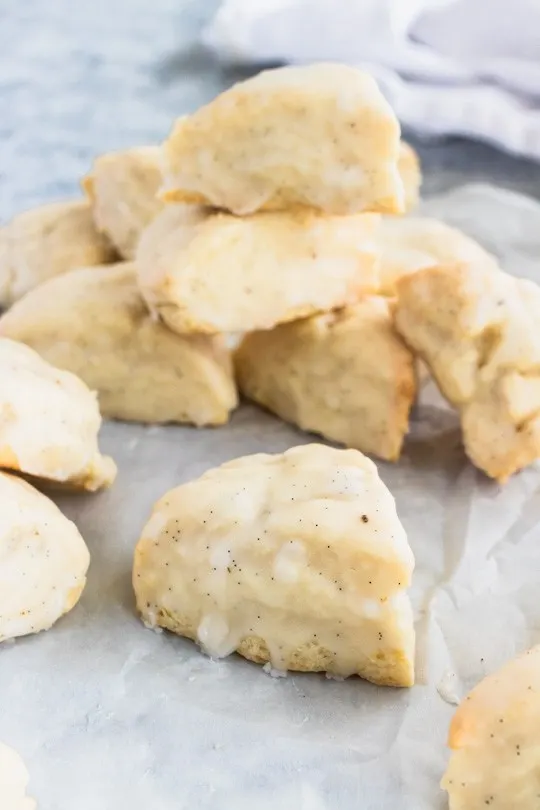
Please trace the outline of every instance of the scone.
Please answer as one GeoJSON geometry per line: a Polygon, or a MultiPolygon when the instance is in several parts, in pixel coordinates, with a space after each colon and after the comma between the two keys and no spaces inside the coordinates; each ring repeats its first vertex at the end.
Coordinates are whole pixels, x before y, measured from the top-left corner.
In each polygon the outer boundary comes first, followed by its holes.
{"type": "Polygon", "coordinates": [[[156,146],[145,146],[102,155],[95,160],[91,172],[83,179],[83,186],[91,202],[95,224],[99,231],[106,234],[121,256],[127,259],[134,258],[138,241],[141,233],[162,208],[164,204],[156,197],[163,181],[160,168],[160,148],[156,146]]]}
{"type": "Polygon", "coordinates": [[[67,272],[77,267],[103,264],[114,260],[114,251],[108,240],[95,229],[90,204],[85,200],[74,200],[69,202],[54,203],[24,212],[0,229],[0,307],[7,307],[28,291],[48,279],[67,272]]]}
{"type": "Polygon", "coordinates": [[[169,327],[180,333],[242,332],[273,327],[277,324],[355,302],[362,293],[376,290],[378,285],[377,251],[374,240],[380,218],[375,213],[345,217],[329,217],[311,212],[266,212],[243,218],[194,206],[170,205],[164,209],[142,235],[136,258],[140,288],[151,310],[162,317],[169,327]]]}
{"type": "Polygon", "coordinates": [[[412,217],[383,217],[378,233],[378,243],[381,251],[380,270],[381,294],[388,296],[396,296],[396,283],[401,277],[435,265],[467,263],[485,265],[497,270],[496,259],[471,238],[459,230],[433,218],[412,217]]]}
{"type": "Polygon", "coordinates": [[[0,467],[33,476],[92,491],[111,484],[117,474],[113,459],[100,455],[97,440],[101,419],[96,397],[79,378],[72,374],[55,368],[40,358],[38,354],[26,346],[2,337],[0,344],[0,467]]]}
{"type": "Polygon", "coordinates": [[[285,210],[296,207],[308,207],[331,214],[349,214],[361,211],[404,212],[404,190],[398,168],[400,141],[399,123],[373,78],[356,68],[338,64],[316,64],[268,70],[235,85],[193,114],[178,121],[164,147],[165,199],[208,205],[228,210],[237,215],[246,215],[261,210],[285,210]]]}
{"type": "Polygon", "coordinates": [[[134,266],[128,262],[112,266],[81,269],[52,280],[29,293],[0,318],[0,336],[11,338],[31,346],[46,360],[55,366],[77,374],[98,395],[101,413],[111,418],[149,422],[186,422],[198,425],[225,423],[238,402],[230,355],[222,337],[201,335],[179,336],[150,315],[138,291],[134,266]]]}
{"type": "Polygon", "coordinates": [[[0,533],[0,642],[48,629],[62,616],[76,605],[84,588],[90,559],[88,550],[75,524],[68,520],[51,500],[22,479],[0,472],[0,506],[2,513],[2,529],[0,533]]]}
{"type": "Polygon", "coordinates": [[[417,394],[414,357],[394,331],[391,307],[387,299],[369,295],[354,306],[246,335],[236,353],[235,361],[238,384],[244,395],[305,430],[316,432],[330,439],[385,459],[396,460],[399,456],[404,437],[408,429],[408,414],[417,394]]]}
{"type": "Polygon", "coordinates": [[[405,211],[411,211],[416,207],[419,201],[422,178],[420,160],[418,155],[411,145],[404,141],[401,141],[398,162],[398,168],[402,181],[404,189],[404,193],[405,211]]]}
{"type": "Polygon", "coordinates": [[[280,670],[323,671],[346,677],[355,674],[381,685],[411,686],[414,679],[414,631],[411,607],[407,593],[415,560],[395,509],[394,499],[381,481],[374,464],[359,452],[308,444],[277,455],[259,454],[233,460],[171,491],[158,502],[136,548],[133,577],[138,609],[146,625],[163,627],[197,642],[210,656],[225,657],[234,651],[251,660],[280,670]]]}
{"type": "Polygon", "coordinates": [[[0,742],[0,807],[4,810],[35,810],[36,806],[35,801],[26,795],[29,778],[28,772],[22,759],[15,751],[4,744],[0,742]]]}
{"type": "Polygon", "coordinates": [[[501,482],[540,456],[540,288],[532,282],[514,278],[485,264],[475,264],[428,268],[400,279],[397,285],[398,298],[396,325],[406,342],[426,362],[444,396],[460,410],[466,452],[475,465],[501,482]]]}
{"type": "Polygon", "coordinates": [[[539,807],[540,787],[540,743],[538,733],[540,726],[540,645],[505,665],[496,673],[485,678],[468,696],[458,708],[451,724],[448,743],[452,751],[449,765],[440,787],[449,792],[449,810],[479,810],[484,807],[493,810],[535,810],[539,807]]]}

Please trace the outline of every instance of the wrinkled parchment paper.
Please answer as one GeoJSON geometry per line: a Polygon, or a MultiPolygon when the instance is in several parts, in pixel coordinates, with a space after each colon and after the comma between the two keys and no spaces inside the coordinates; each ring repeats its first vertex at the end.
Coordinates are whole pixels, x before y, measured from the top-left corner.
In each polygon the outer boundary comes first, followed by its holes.
{"type": "MultiPolygon", "coordinates": [[[[445,738],[454,703],[485,674],[540,639],[540,473],[530,467],[501,489],[470,466],[462,452],[457,420],[428,383],[416,412],[404,455],[397,465],[380,463],[381,476],[393,493],[417,560],[412,595],[417,618],[418,684],[411,690],[380,689],[354,678],[341,683],[318,675],[290,675],[276,680],[238,656],[214,663],[187,640],[146,630],[135,615],[130,573],[133,548],[154,501],[167,490],[230,458],[258,451],[277,452],[312,439],[251,406],[242,406],[228,427],[213,430],[109,424],[104,427],[102,447],[119,461],[119,479],[109,493],[55,497],[64,512],[76,521],[92,552],[89,582],[79,606],[51,631],[0,648],[0,738],[23,753],[31,772],[31,791],[42,810],[433,810],[447,806],[438,784],[446,763],[445,738]]],[[[540,280],[540,205],[485,186],[469,186],[423,204],[424,211],[460,226],[498,254],[509,271],[540,280]]]]}

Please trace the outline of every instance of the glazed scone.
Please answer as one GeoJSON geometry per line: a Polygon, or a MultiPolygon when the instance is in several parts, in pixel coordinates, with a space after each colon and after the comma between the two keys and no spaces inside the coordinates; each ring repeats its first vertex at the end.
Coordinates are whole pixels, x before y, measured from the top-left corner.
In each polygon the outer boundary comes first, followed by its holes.
{"type": "Polygon", "coordinates": [[[35,810],[36,806],[35,801],[26,795],[29,778],[28,772],[22,759],[15,751],[4,744],[0,742],[0,807],[4,810],[35,810]]]}
{"type": "Polygon", "coordinates": [[[421,269],[443,264],[484,264],[497,270],[497,260],[474,240],[459,230],[433,218],[412,217],[383,217],[378,234],[378,243],[381,251],[380,266],[381,294],[392,297],[396,295],[396,283],[401,277],[415,272],[421,269]]]}
{"type": "Polygon", "coordinates": [[[126,262],[112,266],[79,269],[49,282],[29,293],[0,318],[0,336],[19,341],[33,348],[52,365],[77,374],[98,396],[101,413],[105,417],[151,423],[186,422],[198,425],[222,424],[228,420],[230,412],[238,403],[230,353],[221,336],[194,335],[184,336],[176,334],[150,315],[138,290],[134,265],[126,262]]]}
{"type": "Polygon", "coordinates": [[[479,810],[484,807],[493,810],[538,810],[540,794],[540,743],[538,732],[540,725],[540,645],[504,666],[498,672],[485,678],[460,705],[451,723],[448,743],[452,751],[448,768],[440,786],[448,792],[450,810],[479,810]]]}
{"type": "Polygon", "coordinates": [[[251,660],[281,670],[324,671],[345,677],[356,674],[380,685],[411,686],[414,679],[414,631],[411,607],[407,593],[415,560],[395,509],[395,501],[378,476],[376,466],[359,452],[308,444],[277,455],[258,454],[237,459],[205,473],[200,479],[175,488],[159,500],[136,548],[133,577],[138,609],[146,625],[163,627],[194,640],[212,657],[225,657],[234,651],[251,660]]]}
{"type": "Polygon", "coordinates": [[[95,224],[99,231],[106,234],[121,256],[128,260],[134,258],[138,241],[141,233],[163,207],[163,203],[156,197],[162,183],[160,161],[161,149],[156,146],[144,146],[102,155],[95,160],[91,172],[83,179],[83,186],[91,202],[95,224]]]}
{"type": "Polygon", "coordinates": [[[2,512],[2,529],[0,533],[0,642],[49,629],[60,617],[71,610],[78,602],[86,582],[86,574],[90,559],[88,550],[75,524],[66,518],[52,501],[21,478],[0,472],[0,504],[2,512]]]}
{"type": "Polygon", "coordinates": [[[97,441],[101,420],[96,395],[75,375],[58,369],[44,361],[35,351],[15,341],[0,338],[0,467],[6,469],[92,491],[111,484],[116,475],[116,467],[112,459],[100,454],[97,441]]]}
{"type": "Polygon", "coordinates": [[[501,482],[540,456],[540,288],[533,282],[512,277],[485,264],[430,267],[400,279],[397,285],[398,299],[396,315],[396,326],[409,346],[426,362],[444,396],[460,410],[465,449],[473,463],[492,477],[501,482]]]}
{"type": "Polygon", "coordinates": [[[369,295],[354,306],[279,326],[272,330],[251,333],[244,338],[235,356],[236,373],[240,390],[244,395],[305,430],[316,432],[329,439],[386,459],[395,460],[399,457],[404,437],[408,429],[408,415],[416,395],[415,361],[412,354],[394,331],[391,306],[386,298],[369,295]]]}
{"type": "Polygon", "coordinates": [[[93,221],[91,207],[85,199],[45,205],[20,214],[0,229],[0,307],[7,307],[28,291],[48,279],[67,272],[77,267],[104,264],[114,259],[114,251],[108,240],[97,232],[93,221]]]}
{"type": "Polygon", "coordinates": [[[309,212],[268,212],[242,218],[193,206],[171,205],[164,209],[142,235],[136,258],[140,288],[151,310],[162,317],[169,327],[180,333],[234,333],[273,327],[277,324],[355,302],[362,293],[376,290],[379,283],[377,250],[373,241],[381,218],[375,214],[363,214],[346,217],[328,217],[309,212]]]}
{"type": "Polygon", "coordinates": [[[243,216],[261,210],[286,210],[296,207],[308,207],[331,214],[348,214],[364,211],[395,213],[404,212],[404,190],[398,168],[400,129],[397,119],[372,77],[353,67],[336,64],[317,64],[266,70],[254,77],[237,84],[191,115],[177,121],[164,147],[164,175],[165,199],[209,205],[243,216]]]}
{"type": "Polygon", "coordinates": [[[404,141],[401,141],[398,162],[398,168],[402,181],[404,189],[404,193],[405,211],[411,211],[416,207],[419,201],[422,178],[420,160],[418,155],[411,145],[404,141]]]}

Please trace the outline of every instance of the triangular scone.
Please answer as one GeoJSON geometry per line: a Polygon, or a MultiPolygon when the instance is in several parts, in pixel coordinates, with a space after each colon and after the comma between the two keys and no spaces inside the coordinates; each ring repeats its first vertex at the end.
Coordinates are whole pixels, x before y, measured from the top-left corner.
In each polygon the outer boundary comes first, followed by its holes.
{"type": "Polygon", "coordinates": [[[485,678],[465,699],[456,712],[451,724],[448,743],[452,751],[448,768],[441,784],[442,788],[448,791],[450,810],[479,810],[484,807],[493,810],[537,810],[540,800],[540,645],[504,666],[498,672],[485,678]]]}
{"type": "Polygon", "coordinates": [[[402,277],[422,269],[436,265],[465,263],[486,265],[495,270],[497,266],[496,259],[475,241],[459,230],[435,219],[410,216],[412,217],[383,217],[378,233],[378,242],[381,251],[380,266],[381,294],[389,296],[396,296],[396,283],[402,277]]]}
{"type": "Polygon", "coordinates": [[[50,363],[78,375],[98,395],[102,415],[112,418],[149,422],[186,422],[198,425],[225,423],[238,401],[230,354],[221,336],[195,335],[183,336],[176,334],[150,315],[138,291],[134,264],[122,263],[113,266],[79,269],[47,283],[28,294],[0,318],[0,335],[28,344],[50,363]]]}
{"type": "Polygon", "coordinates": [[[191,115],[178,120],[164,147],[165,197],[169,200],[211,205],[243,216],[259,210],[287,210],[293,207],[307,207],[333,214],[348,214],[361,211],[400,212],[404,211],[404,191],[398,168],[400,133],[399,123],[373,78],[356,68],[338,64],[317,64],[268,70],[237,84],[191,115]]]}
{"type": "Polygon", "coordinates": [[[100,156],[95,160],[91,172],[83,179],[83,186],[91,201],[95,224],[99,231],[106,234],[121,256],[127,259],[134,258],[138,241],[141,233],[163,207],[163,203],[156,196],[162,182],[160,167],[161,149],[156,146],[143,146],[100,156]]]}
{"type": "Polygon", "coordinates": [[[91,207],[85,199],[47,205],[27,211],[15,217],[6,225],[0,229],[0,307],[7,307],[31,289],[48,279],[69,271],[77,267],[103,264],[113,260],[114,251],[108,240],[97,232],[93,221],[91,207]]]}
{"type": "Polygon", "coordinates": [[[398,300],[395,325],[408,344],[427,364],[445,397],[460,410],[466,452],[475,465],[501,482],[540,456],[540,287],[530,281],[514,278],[485,263],[428,268],[403,278],[397,283],[398,300]]]}
{"type": "Polygon", "coordinates": [[[51,500],[22,479],[0,472],[0,507],[2,515],[2,528],[0,532],[0,642],[48,629],[64,614],[71,610],[78,601],[85,585],[90,558],[88,550],[75,524],[66,518],[51,500]]]}
{"type": "Polygon", "coordinates": [[[0,341],[0,467],[56,482],[67,483],[74,487],[92,491],[111,484],[116,475],[116,467],[112,459],[100,454],[97,441],[101,420],[96,395],[75,375],[58,369],[46,362],[34,351],[28,347],[3,337],[0,341]]]}
{"type": "Polygon", "coordinates": [[[4,744],[0,742],[0,807],[4,810],[35,810],[37,803],[26,795],[27,786],[29,781],[29,775],[26,767],[22,759],[15,751],[4,744]]]}
{"type": "Polygon", "coordinates": [[[147,625],[163,627],[194,640],[211,656],[224,657],[235,651],[249,659],[281,670],[324,671],[343,676],[356,674],[380,685],[411,686],[414,679],[414,633],[411,607],[407,593],[414,564],[413,555],[396,512],[393,498],[379,477],[375,465],[356,450],[339,450],[320,445],[306,445],[275,455],[260,454],[239,458],[167,493],[156,505],[135,551],[133,579],[139,612],[147,625]]]}
{"type": "Polygon", "coordinates": [[[398,163],[398,167],[404,189],[405,211],[413,210],[417,205],[419,201],[422,178],[420,159],[418,155],[411,145],[401,140],[398,163]]]}
{"type": "Polygon", "coordinates": [[[330,439],[389,460],[399,459],[402,443],[408,428],[408,415],[416,395],[415,365],[413,355],[394,331],[391,307],[387,299],[370,295],[354,306],[279,326],[272,330],[251,333],[244,338],[235,356],[237,380],[242,393],[286,420],[330,439]]]}
{"type": "Polygon", "coordinates": [[[142,235],[136,258],[140,288],[149,306],[174,330],[183,333],[242,332],[273,327],[277,324],[355,302],[361,294],[378,288],[378,254],[373,240],[381,218],[375,214],[363,214],[346,217],[329,217],[308,212],[266,212],[243,218],[194,206],[172,205],[165,208],[142,235]]]}

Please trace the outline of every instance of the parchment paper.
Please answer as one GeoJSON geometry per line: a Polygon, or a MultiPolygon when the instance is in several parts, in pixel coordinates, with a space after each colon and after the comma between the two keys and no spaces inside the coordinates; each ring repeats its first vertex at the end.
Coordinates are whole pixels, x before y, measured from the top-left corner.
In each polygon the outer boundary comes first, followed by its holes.
{"type": "MultiPolygon", "coordinates": [[[[353,678],[341,683],[318,675],[292,675],[278,680],[237,656],[213,663],[186,640],[146,630],[136,616],[130,578],[133,547],[154,501],[168,489],[230,458],[258,451],[276,452],[313,439],[253,407],[242,406],[228,427],[212,430],[108,424],[103,431],[102,448],[116,458],[121,472],[113,489],[100,495],[54,496],[64,512],[78,524],[93,554],[89,580],[79,607],[48,632],[0,648],[0,738],[23,753],[31,773],[31,787],[41,810],[304,810],[431,810],[446,807],[438,783],[446,763],[445,739],[455,700],[487,673],[540,638],[540,473],[533,466],[500,488],[470,466],[462,451],[457,419],[428,384],[416,411],[404,455],[397,465],[380,463],[381,475],[393,494],[417,559],[412,594],[418,631],[418,685],[411,690],[382,689],[353,678]]],[[[540,279],[540,205],[489,187],[470,186],[425,203],[423,210],[460,226],[499,254],[508,270],[540,279]]]]}

